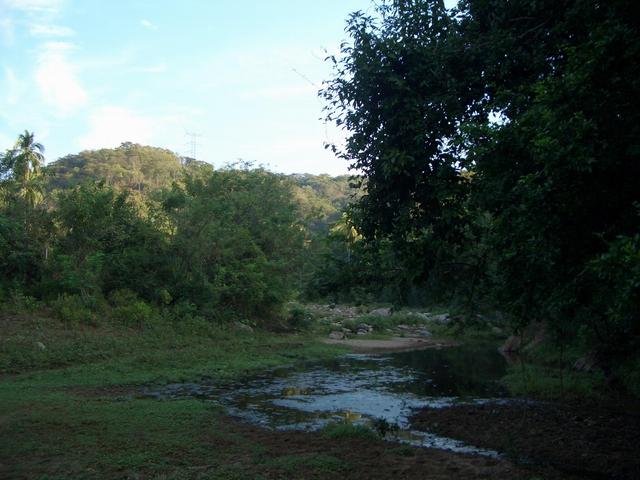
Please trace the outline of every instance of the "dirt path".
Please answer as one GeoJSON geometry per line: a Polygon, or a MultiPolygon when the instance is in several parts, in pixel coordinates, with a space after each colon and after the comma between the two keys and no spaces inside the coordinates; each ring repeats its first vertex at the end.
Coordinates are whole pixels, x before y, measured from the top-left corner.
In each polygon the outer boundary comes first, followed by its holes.
{"type": "Polygon", "coordinates": [[[358,352],[369,353],[396,352],[434,348],[448,347],[458,345],[454,341],[438,340],[426,338],[402,337],[393,337],[390,339],[381,340],[363,339],[347,339],[343,340],[331,339],[324,339],[322,343],[334,345],[342,345],[347,346],[358,352]]]}
{"type": "Polygon", "coordinates": [[[640,479],[640,408],[636,405],[603,405],[593,401],[574,402],[567,403],[517,403],[505,405],[464,405],[441,409],[424,409],[412,419],[414,426],[422,430],[428,430],[482,447],[504,452],[510,457],[539,466],[545,466],[567,475],[574,475],[578,478],[640,479]]]}

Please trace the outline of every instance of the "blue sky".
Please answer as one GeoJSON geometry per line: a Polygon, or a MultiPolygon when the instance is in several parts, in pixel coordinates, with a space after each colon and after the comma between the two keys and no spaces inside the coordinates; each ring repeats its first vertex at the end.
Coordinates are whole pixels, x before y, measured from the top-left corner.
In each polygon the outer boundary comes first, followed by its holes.
{"type": "Polygon", "coordinates": [[[371,9],[369,0],[0,0],[0,150],[10,147],[19,133],[26,129],[36,132],[36,139],[45,145],[47,161],[81,150],[116,146],[125,140],[162,147],[189,156],[190,152],[188,132],[198,134],[196,156],[219,166],[240,159],[255,161],[279,172],[347,173],[347,165],[322,147],[325,141],[340,141],[341,133],[320,120],[323,103],[317,96],[318,86],[331,75],[330,65],[323,61],[326,51],[335,52],[344,36],[345,21],[350,11],[371,9]]]}

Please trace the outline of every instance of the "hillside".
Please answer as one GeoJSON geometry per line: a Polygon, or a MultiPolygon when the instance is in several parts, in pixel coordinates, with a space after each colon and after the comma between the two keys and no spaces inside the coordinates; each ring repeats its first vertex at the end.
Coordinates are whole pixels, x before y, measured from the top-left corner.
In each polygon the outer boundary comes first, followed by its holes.
{"type": "Polygon", "coordinates": [[[142,191],[170,186],[171,182],[178,178],[182,169],[181,160],[176,154],[168,150],[148,146],[144,146],[127,142],[113,149],[86,150],[76,154],[71,154],[61,158],[52,163],[47,167],[48,185],[49,189],[64,189],[93,180],[101,180],[117,189],[128,189],[142,191]]]}
{"type": "MultiPolygon", "coordinates": [[[[76,154],[69,154],[51,163],[47,169],[47,190],[64,190],[89,181],[102,181],[118,190],[127,190],[146,193],[168,187],[186,171],[197,169],[213,169],[208,163],[188,158],[182,158],[169,150],[126,142],[113,149],[86,150],[76,154]]],[[[292,174],[285,177],[291,181],[294,196],[300,207],[301,217],[317,228],[337,220],[351,198],[348,175],[333,177],[328,175],[292,174]]]]}

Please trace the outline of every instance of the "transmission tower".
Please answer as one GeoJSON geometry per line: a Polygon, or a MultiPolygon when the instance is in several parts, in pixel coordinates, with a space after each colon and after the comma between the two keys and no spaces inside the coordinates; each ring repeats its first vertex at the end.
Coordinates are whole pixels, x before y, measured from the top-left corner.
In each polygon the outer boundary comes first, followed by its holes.
{"type": "Polygon", "coordinates": [[[196,156],[197,154],[198,138],[200,138],[204,135],[193,132],[186,131],[185,134],[189,139],[188,143],[190,148],[190,157],[195,160],[198,158],[196,156]]]}

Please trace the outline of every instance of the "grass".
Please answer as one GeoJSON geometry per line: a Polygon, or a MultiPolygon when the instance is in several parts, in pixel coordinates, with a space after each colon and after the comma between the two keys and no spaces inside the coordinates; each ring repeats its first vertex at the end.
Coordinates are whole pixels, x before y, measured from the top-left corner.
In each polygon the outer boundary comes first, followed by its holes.
{"type": "Polygon", "coordinates": [[[507,375],[502,379],[513,396],[532,397],[550,400],[565,398],[580,398],[597,396],[605,390],[605,378],[601,371],[587,372],[574,371],[569,367],[562,368],[556,365],[543,364],[535,362],[531,363],[516,364],[509,367],[507,375]]]}
{"type": "Polygon", "coordinates": [[[233,456],[260,446],[243,441],[241,446],[228,446],[233,436],[222,421],[224,414],[215,401],[185,400],[164,402],[142,399],[125,401],[108,391],[117,387],[136,391],[142,385],[196,380],[205,377],[224,382],[270,367],[306,360],[332,357],[343,350],[334,346],[323,345],[304,335],[276,335],[259,331],[249,334],[200,325],[159,323],[149,330],[131,329],[112,324],[72,329],[45,316],[4,316],[0,344],[0,366],[4,373],[0,385],[0,470],[0,477],[45,479],[60,478],[136,478],[138,474],[152,478],[193,478],[193,465],[225,465],[201,478],[246,478],[245,467],[234,467],[233,456]]]}
{"type": "Polygon", "coordinates": [[[322,434],[327,438],[333,439],[342,438],[356,438],[375,441],[380,439],[380,436],[372,429],[364,425],[355,424],[348,422],[337,422],[335,423],[331,423],[322,429],[322,434]]]}

